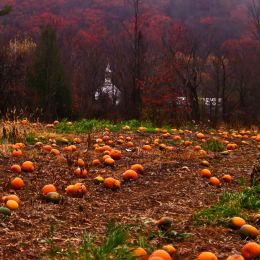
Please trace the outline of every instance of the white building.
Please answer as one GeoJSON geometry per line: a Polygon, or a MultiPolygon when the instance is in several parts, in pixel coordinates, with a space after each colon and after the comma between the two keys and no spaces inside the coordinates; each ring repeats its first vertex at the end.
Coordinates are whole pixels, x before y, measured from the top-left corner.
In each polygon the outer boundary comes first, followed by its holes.
{"type": "Polygon", "coordinates": [[[121,91],[114,85],[113,85],[111,77],[112,72],[109,62],[108,64],[105,71],[105,79],[104,83],[102,87],[96,91],[95,96],[95,100],[99,100],[101,97],[105,96],[109,98],[111,100],[112,104],[117,105],[120,103],[121,91]]]}

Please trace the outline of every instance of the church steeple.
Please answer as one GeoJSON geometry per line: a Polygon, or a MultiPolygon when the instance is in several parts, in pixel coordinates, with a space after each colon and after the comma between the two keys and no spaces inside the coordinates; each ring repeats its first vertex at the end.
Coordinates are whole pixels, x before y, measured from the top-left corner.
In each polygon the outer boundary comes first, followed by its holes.
{"type": "Polygon", "coordinates": [[[109,65],[109,61],[105,70],[105,80],[103,85],[95,94],[95,99],[98,100],[102,96],[108,96],[108,97],[112,103],[112,104],[117,105],[119,104],[120,100],[121,92],[112,82],[112,72],[110,64],[109,65]]]}

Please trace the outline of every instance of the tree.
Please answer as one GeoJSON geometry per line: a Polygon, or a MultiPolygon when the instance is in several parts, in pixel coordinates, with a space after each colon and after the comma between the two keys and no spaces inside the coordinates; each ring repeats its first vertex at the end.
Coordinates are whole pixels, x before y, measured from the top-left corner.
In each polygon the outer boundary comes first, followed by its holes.
{"type": "Polygon", "coordinates": [[[248,7],[249,15],[251,22],[253,26],[253,33],[254,37],[258,40],[260,40],[260,0],[252,0],[248,7]]]}
{"type": "Polygon", "coordinates": [[[141,76],[141,59],[142,39],[142,34],[139,25],[140,5],[141,0],[133,0],[134,14],[134,58],[133,89],[132,96],[134,112],[133,114],[136,119],[140,118],[141,112],[141,92],[139,87],[137,83],[141,76]]]}
{"type": "Polygon", "coordinates": [[[71,89],[65,76],[64,69],[61,59],[56,32],[54,28],[50,26],[47,26],[42,30],[40,42],[36,49],[32,65],[28,73],[27,85],[35,94],[37,98],[39,107],[44,110],[45,114],[44,118],[45,120],[57,118],[61,118],[70,116],[71,108],[71,89]]]}
{"type": "Polygon", "coordinates": [[[3,16],[9,14],[11,12],[12,8],[11,6],[5,6],[4,8],[0,10],[0,16],[3,16]]]}

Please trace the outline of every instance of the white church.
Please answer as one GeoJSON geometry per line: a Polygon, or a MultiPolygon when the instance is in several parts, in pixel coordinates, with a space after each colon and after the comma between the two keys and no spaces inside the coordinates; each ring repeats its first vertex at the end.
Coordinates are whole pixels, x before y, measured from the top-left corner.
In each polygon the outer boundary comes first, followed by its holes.
{"type": "Polygon", "coordinates": [[[121,92],[112,82],[111,75],[112,77],[112,72],[109,62],[108,64],[105,71],[105,79],[104,83],[102,87],[96,91],[95,96],[95,100],[98,101],[102,96],[106,96],[110,99],[112,104],[117,105],[120,103],[121,92]]]}

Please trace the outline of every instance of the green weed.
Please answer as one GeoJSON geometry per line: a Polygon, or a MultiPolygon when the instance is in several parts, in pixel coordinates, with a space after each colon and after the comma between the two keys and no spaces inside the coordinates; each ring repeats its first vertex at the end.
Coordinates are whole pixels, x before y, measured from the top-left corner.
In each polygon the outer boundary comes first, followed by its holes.
{"type": "Polygon", "coordinates": [[[256,186],[252,188],[247,188],[242,192],[238,192],[234,193],[226,192],[221,195],[218,203],[209,208],[204,209],[198,212],[193,215],[193,222],[196,224],[222,224],[227,223],[227,219],[234,216],[242,216],[246,218],[246,214],[245,210],[256,210],[254,211],[260,210],[260,186],[256,186]]]}
{"type": "Polygon", "coordinates": [[[221,143],[216,140],[212,140],[214,141],[210,141],[209,143],[204,143],[202,146],[203,149],[207,151],[217,152],[221,152],[225,150],[225,146],[221,143]]]}

